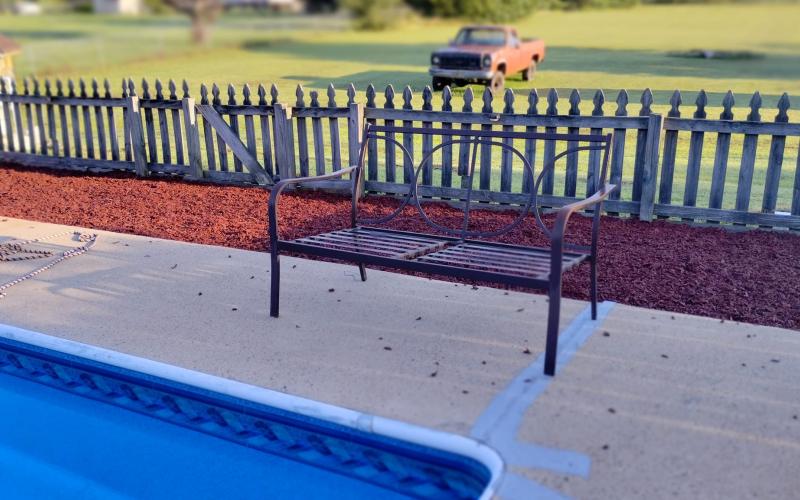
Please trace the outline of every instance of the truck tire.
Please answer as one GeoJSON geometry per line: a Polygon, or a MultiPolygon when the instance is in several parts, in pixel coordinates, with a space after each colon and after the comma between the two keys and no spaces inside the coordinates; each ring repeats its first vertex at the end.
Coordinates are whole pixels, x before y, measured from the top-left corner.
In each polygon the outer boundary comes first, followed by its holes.
{"type": "Polygon", "coordinates": [[[501,71],[497,71],[493,76],[488,85],[495,96],[497,96],[501,94],[504,88],[505,82],[505,74],[501,71]]]}
{"type": "Polygon", "coordinates": [[[525,81],[529,81],[533,80],[536,71],[537,65],[536,61],[532,61],[529,67],[522,72],[522,79],[525,81]]]}
{"type": "Polygon", "coordinates": [[[434,91],[440,91],[444,89],[444,87],[450,84],[450,80],[446,78],[438,77],[433,77],[432,82],[432,87],[434,91]]]}

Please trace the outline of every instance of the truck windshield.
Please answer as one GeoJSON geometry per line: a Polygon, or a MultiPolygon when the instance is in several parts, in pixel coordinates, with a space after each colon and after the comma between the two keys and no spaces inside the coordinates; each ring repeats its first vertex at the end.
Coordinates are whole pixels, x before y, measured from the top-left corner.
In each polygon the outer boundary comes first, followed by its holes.
{"type": "Polygon", "coordinates": [[[455,45],[482,45],[501,46],[505,45],[505,33],[503,30],[478,28],[469,28],[460,30],[455,40],[455,45]]]}

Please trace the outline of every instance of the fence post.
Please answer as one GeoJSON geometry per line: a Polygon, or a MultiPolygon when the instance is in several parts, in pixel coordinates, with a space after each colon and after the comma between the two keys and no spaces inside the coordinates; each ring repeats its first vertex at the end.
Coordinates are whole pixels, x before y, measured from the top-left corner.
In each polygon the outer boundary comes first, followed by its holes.
{"type": "Polygon", "coordinates": [[[639,219],[645,221],[651,221],[653,216],[656,186],[657,172],[660,158],[659,149],[660,137],[663,119],[661,115],[657,114],[651,114],[648,118],[648,123],[647,134],[641,180],[642,186],[640,204],[639,219]]]}
{"type": "MultiPolygon", "coordinates": [[[[364,117],[364,109],[362,104],[358,103],[349,103],[348,128],[348,144],[349,154],[348,156],[349,162],[348,166],[354,166],[358,164],[359,160],[359,154],[363,137],[364,117]]],[[[364,191],[365,175],[362,174],[358,188],[358,193],[363,197],[364,191]]]]}
{"type": "Polygon", "coordinates": [[[127,98],[127,121],[129,126],[132,152],[133,159],[135,163],[135,168],[137,176],[145,176],[149,175],[142,124],[141,116],[138,97],[134,95],[127,98]]]}
{"type": "Polygon", "coordinates": [[[277,102],[273,104],[274,116],[275,152],[277,166],[277,170],[280,179],[295,177],[295,172],[294,143],[291,124],[291,119],[292,109],[277,102]]]}
{"type": "Polygon", "coordinates": [[[199,130],[197,124],[196,108],[194,99],[190,97],[186,97],[182,99],[182,109],[184,120],[185,133],[187,142],[189,163],[190,167],[190,178],[198,180],[203,179],[203,170],[202,166],[199,136],[199,130]]]}

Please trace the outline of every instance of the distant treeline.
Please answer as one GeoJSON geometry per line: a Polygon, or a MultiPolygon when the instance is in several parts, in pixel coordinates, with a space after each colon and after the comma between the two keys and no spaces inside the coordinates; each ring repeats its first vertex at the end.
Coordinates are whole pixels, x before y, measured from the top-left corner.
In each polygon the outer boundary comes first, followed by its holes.
{"type": "Polygon", "coordinates": [[[719,3],[738,0],[305,0],[309,11],[333,11],[342,8],[348,9],[353,15],[356,27],[364,29],[381,29],[387,27],[397,20],[402,18],[404,14],[414,13],[428,17],[457,18],[474,21],[512,22],[537,10],[551,9],[566,10],[575,10],[591,8],[622,7],[645,4],[719,3]]]}

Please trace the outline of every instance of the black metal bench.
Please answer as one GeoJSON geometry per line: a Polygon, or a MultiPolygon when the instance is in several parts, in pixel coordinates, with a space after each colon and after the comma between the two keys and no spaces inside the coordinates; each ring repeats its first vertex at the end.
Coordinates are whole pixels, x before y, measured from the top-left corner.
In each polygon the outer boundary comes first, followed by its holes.
{"type": "Polygon", "coordinates": [[[365,266],[370,265],[536,289],[548,290],[549,306],[544,373],[553,376],[555,371],[560,311],[562,273],[584,261],[590,262],[592,320],[597,318],[597,249],[602,203],[616,187],[606,183],[610,143],[610,135],[555,134],[379,126],[371,125],[365,129],[358,164],[326,175],[282,180],[273,187],[269,202],[269,225],[271,256],[271,316],[279,317],[280,252],[289,252],[353,262],[358,265],[362,281],[367,279],[365,266]],[[472,183],[478,148],[499,147],[519,160],[529,180],[534,178],[533,168],[525,156],[513,146],[513,140],[547,141],[551,144],[566,143],[567,149],[553,156],[543,167],[531,189],[524,195],[525,204],[511,223],[494,232],[470,229],[470,210],[474,208],[472,183]],[[351,227],[288,241],[279,239],[277,205],[282,191],[291,184],[313,185],[314,182],[341,177],[349,173],[353,175],[351,227]],[[466,179],[460,200],[464,205],[461,228],[450,228],[433,221],[425,211],[425,203],[420,201],[418,179],[422,170],[438,150],[453,145],[467,149],[469,161],[460,174],[466,179]],[[411,180],[409,190],[396,210],[383,217],[371,219],[360,217],[358,207],[362,192],[365,160],[369,142],[379,140],[392,144],[403,153],[406,178],[411,180]],[[545,226],[537,199],[537,193],[545,175],[552,173],[557,160],[586,150],[602,152],[602,163],[597,181],[598,191],[584,200],[558,207],[552,229],[545,226]],[[539,248],[486,241],[506,234],[521,224],[532,211],[537,226],[550,238],[550,248],[539,248]],[[588,209],[593,211],[591,245],[577,245],[564,242],[565,227],[571,214],[588,209]],[[404,146],[393,138],[393,134],[427,134],[441,136],[441,142],[425,156],[415,169],[412,156],[404,146]],[[381,227],[396,217],[410,204],[433,230],[429,233],[406,232],[381,227]]]}

